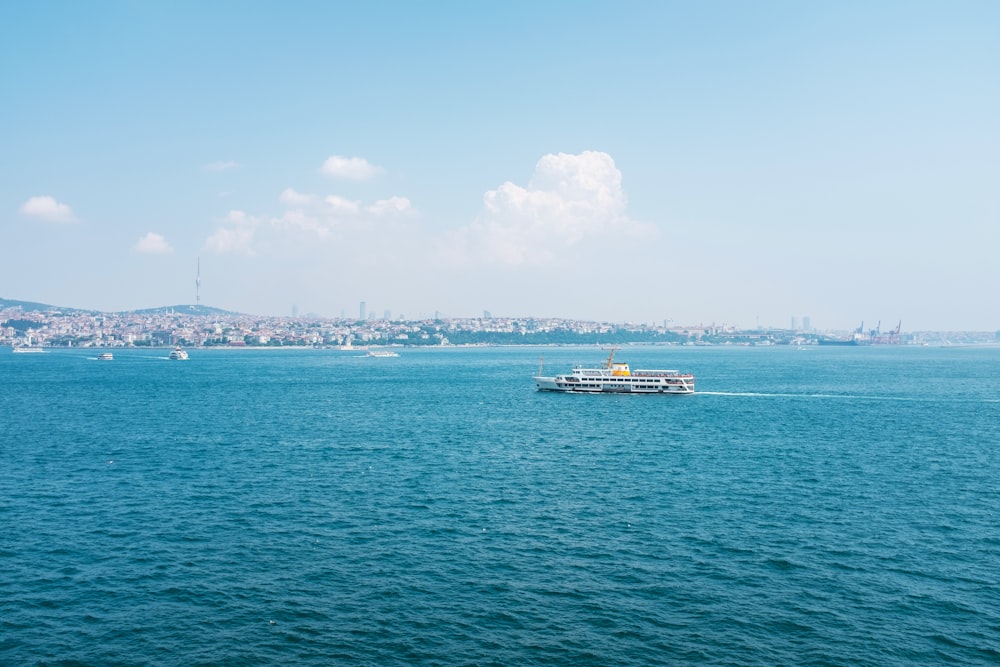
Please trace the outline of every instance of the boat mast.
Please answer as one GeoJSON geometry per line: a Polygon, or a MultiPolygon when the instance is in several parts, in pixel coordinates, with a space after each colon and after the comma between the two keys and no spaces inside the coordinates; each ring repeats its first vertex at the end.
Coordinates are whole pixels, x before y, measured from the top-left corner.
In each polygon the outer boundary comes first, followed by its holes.
{"type": "Polygon", "coordinates": [[[538,376],[542,376],[542,369],[543,365],[544,355],[541,355],[539,365],[538,376]]]}

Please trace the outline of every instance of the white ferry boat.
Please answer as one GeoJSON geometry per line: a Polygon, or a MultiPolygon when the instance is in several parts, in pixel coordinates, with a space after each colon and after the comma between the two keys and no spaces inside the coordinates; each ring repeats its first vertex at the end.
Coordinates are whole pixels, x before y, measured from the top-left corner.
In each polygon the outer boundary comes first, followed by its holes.
{"type": "Polygon", "coordinates": [[[614,348],[600,368],[574,367],[571,373],[558,375],[552,377],[542,376],[540,366],[539,375],[533,378],[539,391],[590,393],[639,393],[694,394],[695,380],[694,375],[674,370],[632,370],[627,363],[613,361],[614,348]]]}
{"type": "Polygon", "coordinates": [[[367,353],[367,357],[384,358],[398,357],[400,356],[397,352],[389,350],[372,350],[367,353]]]}
{"type": "Polygon", "coordinates": [[[113,354],[110,352],[106,352],[98,354],[97,359],[104,361],[109,361],[113,360],[113,354]]]}
{"type": "Polygon", "coordinates": [[[21,354],[30,353],[44,353],[48,351],[41,347],[33,346],[14,346],[12,352],[21,354]]]}
{"type": "Polygon", "coordinates": [[[179,346],[174,348],[170,353],[168,357],[171,360],[188,360],[188,353],[179,346]]]}

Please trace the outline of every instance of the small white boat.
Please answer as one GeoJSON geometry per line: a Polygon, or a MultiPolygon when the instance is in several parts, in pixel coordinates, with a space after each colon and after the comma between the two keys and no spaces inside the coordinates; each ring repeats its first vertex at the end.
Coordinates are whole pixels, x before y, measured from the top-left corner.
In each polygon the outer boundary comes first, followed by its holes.
{"type": "Polygon", "coordinates": [[[179,346],[178,346],[173,349],[167,357],[171,360],[188,360],[188,353],[179,346]]]}
{"type": "Polygon", "coordinates": [[[539,375],[533,378],[539,391],[590,393],[635,393],[694,394],[695,379],[693,375],[675,370],[632,370],[627,363],[613,361],[615,349],[612,349],[607,361],[598,368],[575,367],[571,373],[549,377],[539,375]]]}
{"type": "Polygon", "coordinates": [[[97,357],[98,360],[109,361],[113,360],[113,354],[110,352],[103,352],[105,353],[100,353],[97,357]]]}
{"type": "Polygon", "coordinates": [[[44,353],[48,351],[41,347],[33,346],[15,346],[12,351],[15,353],[44,353]]]}
{"type": "Polygon", "coordinates": [[[400,356],[397,352],[389,350],[372,350],[367,353],[367,357],[384,358],[398,357],[400,356]]]}

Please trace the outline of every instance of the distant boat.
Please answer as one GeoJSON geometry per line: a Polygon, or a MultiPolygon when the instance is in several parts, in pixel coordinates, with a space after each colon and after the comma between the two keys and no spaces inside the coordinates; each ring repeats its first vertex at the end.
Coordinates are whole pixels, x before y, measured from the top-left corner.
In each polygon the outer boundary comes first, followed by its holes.
{"type": "Polygon", "coordinates": [[[113,354],[110,352],[103,352],[105,353],[100,353],[97,357],[98,360],[109,361],[113,360],[113,354]]]}
{"type": "Polygon", "coordinates": [[[849,338],[845,339],[841,338],[822,337],[817,340],[818,344],[822,346],[857,346],[866,345],[869,343],[860,338],[849,338]]]}
{"type": "Polygon", "coordinates": [[[372,350],[367,353],[367,357],[384,358],[398,357],[400,356],[397,352],[389,350],[372,350]]]}
{"type": "Polygon", "coordinates": [[[817,341],[819,345],[852,346],[885,345],[898,345],[900,341],[901,320],[895,328],[883,333],[880,327],[880,323],[873,329],[865,331],[863,322],[848,338],[839,338],[827,336],[821,337],[817,341]]]}
{"type": "Polygon", "coordinates": [[[598,368],[575,367],[570,374],[564,374],[551,377],[541,376],[541,365],[539,369],[539,375],[533,378],[539,391],[590,393],[647,393],[694,394],[695,380],[694,375],[674,370],[632,370],[627,363],[613,361],[615,349],[612,349],[607,360],[598,368]]]}
{"type": "Polygon", "coordinates": [[[35,346],[15,346],[12,351],[15,353],[44,353],[48,351],[43,348],[35,346]]]}
{"type": "Polygon", "coordinates": [[[188,353],[179,346],[178,346],[173,349],[168,356],[169,359],[174,360],[188,360],[188,353]]]}

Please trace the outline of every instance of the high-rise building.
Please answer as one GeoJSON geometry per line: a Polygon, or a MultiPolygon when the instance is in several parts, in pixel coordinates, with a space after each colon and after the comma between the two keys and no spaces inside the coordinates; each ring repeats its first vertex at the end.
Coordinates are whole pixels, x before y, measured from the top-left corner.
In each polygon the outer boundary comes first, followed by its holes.
{"type": "Polygon", "coordinates": [[[361,300],[359,311],[359,320],[364,321],[366,318],[366,302],[361,300]]]}
{"type": "Polygon", "coordinates": [[[803,316],[802,320],[803,326],[803,330],[807,332],[812,331],[811,324],[811,316],[803,316]]]}
{"type": "Polygon", "coordinates": [[[794,331],[798,331],[798,320],[795,316],[791,316],[791,330],[794,331]]]}

